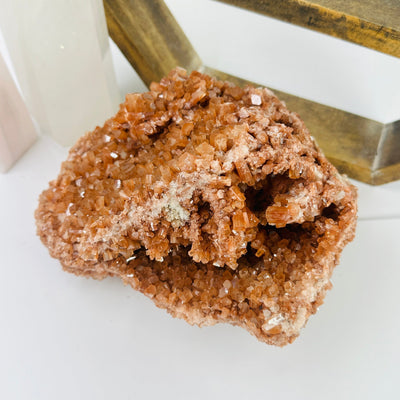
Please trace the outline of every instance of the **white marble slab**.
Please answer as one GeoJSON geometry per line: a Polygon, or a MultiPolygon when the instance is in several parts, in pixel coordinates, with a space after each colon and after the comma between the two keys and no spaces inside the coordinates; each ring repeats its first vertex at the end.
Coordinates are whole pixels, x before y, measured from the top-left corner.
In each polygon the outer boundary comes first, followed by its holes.
{"type": "Polygon", "coordinates": [[[25,399],[60,399],[82,398],[110,399],[152,398],[179,399],[230,398],[235,399],[267,397],[285,399],[355,399],[397,398],[400,394],[397,382],[400,326],[400,304],[397,285],[400,280],[400,249],[398,235],[399,219],[359,221],[356,240],[346,248],[333,277],[334,286],[317,315],[313,316],[297,342],[282,349],[271,347],[259,342],[242,329],[224,325],[201,329],[172,318],[142,295],[123,285],[118,279],[107,279],[101,282],[76,277],[62,271],[58,261],[52,259],[35,234],[33,214],[39,193],[54,176],[67,152],[47,139],[41,139],[8,173],[0,176],[0,268],[2,276],[0,280],[0,378],[0,398],[25,399]]]}

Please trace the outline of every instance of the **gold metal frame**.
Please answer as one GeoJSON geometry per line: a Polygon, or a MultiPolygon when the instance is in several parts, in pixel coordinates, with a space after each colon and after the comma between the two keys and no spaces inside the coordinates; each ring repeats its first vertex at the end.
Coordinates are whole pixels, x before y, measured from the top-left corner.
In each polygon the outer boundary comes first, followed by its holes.
{"type": "MultiPolygon", "coordinates": [[[[291,110],[298,112],[326,155],[341,171],[358,180],[376,185],[400,179],[400,120],[389,124],[384,124],[337,109],[274,90],[278,97],[285,101],[291,110]]],[[[240,85],[252,83],[205,66],[167,7],[162,0],[104,0],[108,28],[111,36],[147,86],[153,81],[158,81],[177,65],[190,70],[199,70],[221,79],[229,80],[240,85]]],[[[238,6],[354,42],[400,58],[400,2],[396,0],[388,0],[384,2],[373,0],[366,2],[362,0],[320,0],[316,1],[292,0],[278,2],[271,0],[221,0],[225,3],[238,6]]]]}

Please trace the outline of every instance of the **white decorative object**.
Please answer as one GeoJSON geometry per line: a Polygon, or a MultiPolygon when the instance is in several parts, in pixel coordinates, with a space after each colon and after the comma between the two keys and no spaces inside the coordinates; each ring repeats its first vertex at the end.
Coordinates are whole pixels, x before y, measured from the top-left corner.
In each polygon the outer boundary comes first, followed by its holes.
{"type": "Polygon", "coordinates": [[[8,70],[7,66],[0,53],[0,172],[4,172],[11,167],[14,162],[29,148],[36,139],[36,134],[34,126],[28,111],[11,75],[8,70]]]}
{"type": "Polygon", "coordinates": [[[115,113],[121,99],[117,89],[110,51],[102,0],[69,1],[61,0],[18,0],[8,1],[0,0],[0,25],[24,96],[29,110],[40,128],[40,132],[51,136],[60,144],[68,146],[72,144],[87,131],[94,129],[96,125],[100,125],[109,117],[115,113]]]}

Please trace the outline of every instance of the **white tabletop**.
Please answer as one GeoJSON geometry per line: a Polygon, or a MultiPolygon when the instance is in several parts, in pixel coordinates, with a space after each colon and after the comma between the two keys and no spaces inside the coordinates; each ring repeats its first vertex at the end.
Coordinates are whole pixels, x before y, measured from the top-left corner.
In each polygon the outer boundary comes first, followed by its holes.
{"type": "MultiPolygon", "coordinates": [[[[67,151],[47,138],[41,138],[7,174],[0,175],[0,373],[0,399],[208,399],[242,399],[261,398],[284,399],[400,399],[398,380],[400,369],[400,302],[398,286],[400,279],[400,244],[398,227],[400,222],[400,181],[377,187],[356,183],[359,189],[359,221],[355,240],[344,250],[340,264],[333,273],[333,287],[317,314],[311,318],[295,343],[279,349],[261,343],[242,329],[228,325],[220,325],[201,329],[169,316],[166,312],[155,307],[149,299],[125,286],[117,278],[98,281],[82,278],[63,272],[57,260],[52,259],[36,235],[33,215],[39,194],[56,175],[67,151]]],[[[122,91],[143,90],[144,86],[113,46],[118,80],[122,91]]]]}

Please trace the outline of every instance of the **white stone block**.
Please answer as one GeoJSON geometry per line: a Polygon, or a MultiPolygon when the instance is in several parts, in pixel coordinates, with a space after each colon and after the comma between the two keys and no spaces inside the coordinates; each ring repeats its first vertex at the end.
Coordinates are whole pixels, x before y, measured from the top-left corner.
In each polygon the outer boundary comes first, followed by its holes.
{"type": "Polygon", "coordinates": [[[0,53],[0,172],[4,172],[12,166],[15,161],[19,159],[22,154],[33,144],[37,137],[33,123],[25,104],[6,65],[6,64],[0,53]]]}
{"type": "Polygon", "coordinates": [[[1,2],[0,24],[26,104],[38,126],[41,133],[49,135],[62,145],[70,146],[85,132],[93,129],[115,113],[121,100],[116,84],[110,51],[102,0],[69,1],[61,0],[19,0],[1,2]]]}

